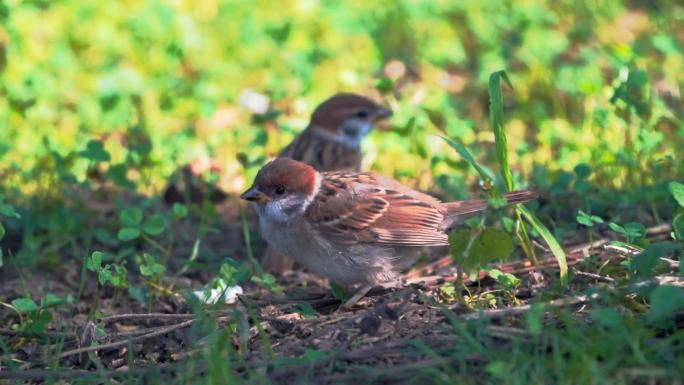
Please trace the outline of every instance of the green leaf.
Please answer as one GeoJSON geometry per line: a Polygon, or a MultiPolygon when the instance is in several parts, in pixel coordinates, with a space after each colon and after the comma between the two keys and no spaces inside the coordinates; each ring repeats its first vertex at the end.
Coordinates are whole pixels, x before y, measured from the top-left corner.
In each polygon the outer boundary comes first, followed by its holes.
{"type": "Polygon", "coordinates": [[[150,277],[148,276],[153,276],[154,274],[148,265],[147,265],[144,264],[139,266],[140,273],[144,276],[150,277]]]}
{"type": "Polygon", "coordinates": [[[658,322],[670,320],[674,322],[674,317],[676,313],[684,308],[684,289],[671,285],[662,285],[653,290],[650,295],[650,303],[651,307],[647,319],[651,322],[658,322]]]}
{"type": "Polygon", "coordinates": [[[581,210],[579,210],[577,215],[576,220],[578,223],[588,227],[593,227],[594,224],[598,224],[604,222],[602,218],[599,217],[594,215],[590,215],[586,213],[581,210]]]}
{"type": "Polygon", "coordinates": [[[177,220],[183,218],[188,215],[188,210],[186,206],[182,204],[178,203],[174,203],[174,204],[172,208],[173,217],[177,220]]]}
{"type": "Polygon", "coordinates": [[[139,229],[132,227],[125,227],[121,229],[120,229],[118,233],[117,234],[117,238],[122,241],[128,241],[136,239],[140,237],[141,233],[139,229]]]}
{"type": "Polygon", "coordinates": [[[38,310],[38,306],[31,298],[27,298],[23,297],[24,298],[19,298],[12,301],[12,304],[19,312],[24,313],[31,311],[38,310]]]}
{"type": "Polygon", "coordinates": [[[593,227],[594,223],[591,219],[591,216],[587,214],[581,210],[579,210],[576,220],[578,223],[587,227],[593,227]]]}
{"type": "Polygon", "coordinates": [[[621,226],[613,222],[610,222],[609,225],[610,228],[615,232],[625,235],[627,234],[626,230],[621,226]]]}
{"type": "Polygon", "coordinates": [[[633,276],[643,276],[650,275],[660,258],[665,257],[674,252],[680,250],[682,246],[680,244],[672,242],[658,242],[650,245],[642,252],[634,257],[631,262],[630,269],[633,276]]]}
{"type": "Polygon", "coordinates": [[[630,242],[635,242],[635,241],[644,237],[646,232],[645,226],[643,224],[635,222],[632,222],[625,224],[624,229],[625,229],[625,233],[630,240],[630,242]]]}
{"type": "Polygon", "coordinates": [[[158,214],[156,214],[151,216],[144,221],[142,225],[142,230],[146,233],[153,236],[161,234],[165,229],[166,225],[165,222],[164,217],[158,214]]]}
{"type": "Polygon", "coordinates": [[[543,329],[543,323],[544,305],[542,304],[536,303],[531,306],[530,310],[527,314],[527,322],[529,331],[533,334],[540,334],[543,329]]]}
{"type": "Polygon", "coordinates": [[[503,125],[503,100],[501,84],[501,78],[512,88],[513,88],[506,72],[502,70],[494,72],[490,75],[488,88],[490,99],[490,119],[495,138],[496,156],[501,169],[502,176],[507,190],[511,192],[514,188],[513,179],[508,160],[508,155],[507,140],[503,125]]]}
{"type": "Polygon", "coordinates": [[[8,217],[11,217],[20,218],[19,214],[15,212],[14,206],[11,205],[6,203],[0,203],[0,215],[8,217]]]}
{"type": "Polygon", "coordinates": [[[150,265],[140,265],[140,274],[141,274],[147,277],[151,277],[158,274],[162,273],[166,271],[166,267],[164,267],[164,265],[158,263],[154,263],[150,265]]]}
{"type": "Polygon", "coordinates": [[[293,310],[297,313],[298,313],[305,319],[313,319],[317,318],[319,314],[318,314],[310,304],[305,302],[301,302],[297,304],[297,305],[293,310]]]}
{"type": "Polygon", "coordinates": [[[521,280],[514,275],[510,273],[505,273],[497,269],[490,269],[489,272],[489,276],[498,282],[504,289],[508,290],[512,290],[518,287],[521,282],[521,280]]]}
{"type": "Polygon", "coordinates": [[[592,171],[591,167],[589,165],[581,163],[576,166],[575,165],[574,171],[578,179],[582,180],[586,179],[591,175],[592,171]]]}
{"type": "Polygon", "coordinates": [[[462,263],[461,259],[470,239],[472,235],[473,229],[458,229],[451,231],[448,235],[448,239],[450,250],[452,256],[457,263],[462,263]]]}
{"type": "Polygon", "coordinates": [[[134,207],[129,207],[121,211],[120,216],[120,221],[124,226],[131,227],[137,227],[141,223],[143,215],[141,209],[134,207]]]}
{"type": "Polygon", "coordinates": [[[480,230],[463,229],[454,231],[449,234],[449,242],[452,255],[458,262],[466,250],[472,236],[473,238],[469,251],[463,264],[463,268],[467,271],[485,264],[490,261],[508,257],[514,248],[513,242],[508,233],[500,229],[494,228],[487,228],[480,230]]]}
{"type": "Polygon", "coordinates": [[[3,227],[2,222],[0,222],[0,240],[2,240],[2,239],[6,233],[4,226],[3,227]]]}
{"type": "Polygon", "coordinates": [[[133,299],[140,302],[145,302],[147,298],[147,287],[143,285],[139,285],[141,286],[132,286],[128,288],[128,295],[133,299]]]}
{"type": "Polygon", "coordinates": [[[684,208],[684,184],[677,182],[674,181],[669,183],[669,189],[672,195],[682,208],[683,206],[684,208]]]}
{"type": "Polygon", "coordinates": [[[610,308],[605,308],[601,307],[593,310],[591,313],[591,318],[603,326],[609,328],[618,328],[624,324],[623,317],[619,312],[614,309],[610,308]]]}
{"type": "Polygon", "coordinates": [[[99,251],[94,251],[91,255],[91,257],[86,260],[86,265],[87,269],[94,272],[98,271],[101,267],[101,263],[103,258],[103,253],[99,251]]]}
{"type": "Polygon", "coordinates": [[[100,285],[103,285],[108,282],[112,280],[112,274],[110,270],[110,265],[106,265],[104,268],[99,271],[98,278],[100,285]]]}
{"type": "Polygon", "coordinates": [[[159,263],[155,263],[150,266],[152,272],[156,274],[164,273],[166,270],[165,266],[159,263]]]}
{"type": "Polygon", "coordinates": [[[105,150],[102,141],[98,140],[91,140],[86,144],[86,149],[80,152],[79,155],[87,159],[97,162],[108,162],[111,158],[109,153],[105,150]]]}
{"type": "Polygon", "coordinates": [[[107,171],[107,178],[115,183],[117,186],[127,188],[134,188],[136,184],[128,179],[127,174],[128,169],[126,164],[113,164],[115,165],[110,165],[107,171]]]}
{"type": "Polygon", "coordinates": [[[541,221],[538,220],[536,216],[532,213],[523,205],[519,205],[515,207],[522,215],[545,241],[558,262],[559,266],[561,283],[566,285],[567,281],[567,259],[564,251],[556,239],[541,221]]]}
{"type": "Polygon", "coordinates": [[[475,159],[465,146],[450,139],[446,137],[442,137],[457,153],[476,169],[480,176],[483,181],[493,182],[495,178],[494,174],[488,169],[480,165],[475,159]]]}
{"type": "Polygon", "coordinates": [[[157,274],[162,273],[166,271],[165,266],[157,262],[156,258],[148,253],[144,253],[143,256],[145,263],[140,265],[140,271],[142,275],[147,276],[153,276],[157,274]]]}
{"type": "Polygon", "coordinates": [[[42,302],[41,306],[47,307],[54,306],[60,304],[64,302],[64,299],[58,297],[52,294],[48,293],[42,302]]]}
{"type": "Polygon", "coordinates": [[[675,235],[678,240],[684,240],[684,214],[680,214],[674,217],[672,224],[675,235]]]}

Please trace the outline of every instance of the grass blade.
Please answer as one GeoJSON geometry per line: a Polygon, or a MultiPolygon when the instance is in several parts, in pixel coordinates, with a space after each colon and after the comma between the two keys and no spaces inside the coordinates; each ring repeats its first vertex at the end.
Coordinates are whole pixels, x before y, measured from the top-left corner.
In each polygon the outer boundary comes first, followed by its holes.
{"type": "Polygon", "coordinates": [[[516,208],[528,222],[540,235],[546,242],[559,265],[561,284],[567,284],[567,270],[568,270],[566,254],[554,236],[538,218],[525,207],[519,204],[516,208]]]}
{"type": "Polygon", "coordinates": [[[480,165],[468,150],[465,146],[450,139],[446,137],[442,136],[442,140],[443,139],[463,158],[472,166],[476,169],[480,176],[483,181],[488,182],[486,181],[492,182],[496,179],[492,171],[480,165]]]}
{"type": "Polygon", "coordinates": [[[490,98],[490,119],[495,137],[495,143],[497,160],[501,167],[501,171],[505,186],[508,191],[512,191],[514,188],[512,174],[510,170],[508,158],[507,138],[503,126],[503,101],[501,83],[501,78],[512,88],[513,88],[505,71],[501,70],[493,73],[490,76],[488,87],[490,98]]]}
{"type": "MultiPolygon", "coordinates": [[[[503,100],[501,82],[502,78],[512,89],[512,85],[505,71],[501,70],[493,73],[490,76],[488,87],[490,98],[490,119],[495,138],[496,155],[500,167],[506,190],[513,191],[515,187],[508,159],[507,139],[503,124],[503,100]]],[[[518,217],[522,216],[542,237],[548,245],[559,264],[561,284],[565,284],[567,280],[567,260],[566,255],[559,243],[553,235],[534,214],[529,211],[522,205],[516,205],[516,210],[518,217]]],[[[518,236],[524,250],[530,260],[534,263],[536,263],[533,247],[527,233],[524,222],[519,222],[521,230],[518,236]]]]}

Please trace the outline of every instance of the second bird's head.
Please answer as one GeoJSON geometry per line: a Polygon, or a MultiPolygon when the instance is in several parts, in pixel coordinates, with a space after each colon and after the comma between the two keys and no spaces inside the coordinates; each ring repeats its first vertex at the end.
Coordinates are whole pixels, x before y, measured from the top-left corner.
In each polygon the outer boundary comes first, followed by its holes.
{"type": "Polygon", "coordinates": [[[366,97],[350,93],[338,93],[320,104],[313,112],[309,126],[312,131],[351,148],[358,148],[362,140],[372,129],[375,124],[391,116],[392,112],[387,108],[366,97]]]}

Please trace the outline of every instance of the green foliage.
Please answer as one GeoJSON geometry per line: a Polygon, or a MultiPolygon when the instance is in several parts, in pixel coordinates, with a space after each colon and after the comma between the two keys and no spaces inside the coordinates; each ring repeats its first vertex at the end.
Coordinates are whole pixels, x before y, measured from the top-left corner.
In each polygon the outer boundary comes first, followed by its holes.
{"type": "Polygon", "coordinates": [[[58,297],[48,292],[45,297],[41,299],[40,304],[37,304],[33,299],[25,297],[14,299],[12,302],[12,307],[24,316],[20,325],[20,330],[29,333],[34,333],[38,334],[44,332],[47,327],[53,319],[53,316],[50,308],[60,305],[64,303],[64,299],[58,297]]]}
{"type": "Polygon", "coordinates": [[[581,210],[579,210],[576,219],[578,223],[582,225],[590,228],[594,226],[594,224],[600,224],[604,222],[603,219],[599,217],[594,215],[590,215],[581,210]]]}
{"type": "Polygon", "coordinates": [[[489,169],[480,165],[473,156],[470,152],[465,146],[450,139],[445,137],[442,138],[464,159],[474,168],[476,169],[480,176],[482,183],[486,186],[490,186],[496,178],[495,177],[493,172],[489,169]]]}
{"type": "Polygon", "coordinates": [[[156,236],[162,234],[167,227],[165,218],[159,214],[154,214],[150,216],[143,221],[143,215],[142,210],[136,207],[129,207],[121,211],[119,218],[122,226],[119,230],[117,234],[118,239],[122,241],[131,241],[140,237],[143,233],[152,236],[156,236]]]}
{"type": "Polygon", "coordinates": [[[126,278],[127,274],[126,268],[121,264],[108,264],[102,265],[105,254],[99,251],[94,251],[89,258],[86,258],[86,268],[91,271],[97,274],[99,284],[102,286],[109,282],[114,288],[125,288],[129,286],[129,284],[126,278]]]}
{"type": "Polygon", "coordinates": [[[172,207],[172,212],[174,219],[178,220],[183,218],[187,216],[188,212],[188,210],[186,206],[182,204],[178,203],[174,203],[172,207]]]}
{"type": "Polygon", "coordinates": [[[520,213],[530,224],[534,230],[538,232],[545,241],[558,262],[559,266],[561,281],[565,283],[567,279],[567,260],[564,251],[557,240],[545,226],[528,210],[523,206],[518,206],[517,209],[520,213]]]}
{"type": "Polygon", "coordinates": [[[681,249],[683,245],[671,242],[658,242],[650,245],[642,252],[634,257],[629,268],[633,276],[647,276],[652,275],[652,270],[660,259],[667,256],[672,253],[681,249]]]}
{"type": "Polygon", "coordinates": [[[670,191],[672,195],[681,207],[684,207],[684,184],[677,182],[670,182],[669,185],[669,191],[670,191]]]}
{"type": "Polygon", "coordinates": [[[482,229],[464,229],[452,231],[449,235],[449,240],[451,255],[462,264],[462,268],[466,271],[470,271],[492,261],[504,259],[510,255],[514,247],[513,242],[508,233],[500,229],[494,228],[486,228],[482,229]]]}
{"type": "Polygon", "coordinates": [[[140,264],[139,268],[140,272],[143,276],[151,277],[159,275],[165,272],[166,270],[165,266],[157,262],[154,256],[144,252],[143,257],[144,263],[140,264]]]}
{"type": "MultiPolygon", "coordinates": [[[[505,190],[511,191],[515,188],[508,160],[508,145],[507,136],[503,126],[503,97],[501,93],[501,79],[504,79],[512,88],[512,86],[505,71],[496,71],[490,77],[489,85],[490,105],[490,119],[494,132],[496,148],[496,152],[505,186],[505,190]]],[[[562,283],[567,283],[567,264],[565,252],[560,246],[556,238],[536,216],[522,205],[516,205],[515,209],[517,214],[520,230],[517,234],[523,248],[532,262],[535,262],[534,250],[526,228],[527,222],[545,241],[558,262],[560,269],[560,278],[562,283]]]]}
{"type": "Polygon", "coordinates": [[[633,222],[628,223],[623,226],[617,224],[613,222],[609,223],[609,227],[614,231],[625,236],[628,243],[635,243],[641,239],[645,236],[645,229],[644,225],[639,223],[633,222]]]}
{"type": "Polygon", "coordinates": [[[270,291],[275,292],[282,292],[282,289],[278,285],[276,278],[272,274],[266,273],[260,276],[255,275],[251,277],[251,281],[259,285],[264,287],[270,291]]]}
{"type": "Polygon", "coordinates": [[[80,156],[94,162],[110,162],[111,158],[110,154],[105,150],[102,141],[96,140],[91,140],[86,144],[86,149],[78,153],[80,156]]]}
{"type": "Polygon", "coordinates": [[[651,293],[650,298],[650,310],[648,314],[648,320],[651,322],[662,322],[667,321],[672,325],[674,322],[674,317],[678,311],[684,309],[684,290],[680,287],[668,285],[657,286],[651,293]]]}
{"type": "Polygon", "coordinates": [[[38,306],[32,299],[28,298],[19,298],[12,301],[12,304],[18,311],[23,313],[36,310],[38,309],[38,306]]]}
{"type": "Polygon", "coordinates": [[[684,240],[684,214],[677,214],[673,220],[672,224],[676,238],[679,240],[684,240]]]}
{"type": "Polygon", "coordinates": [[[510,273],[505,273],[497,269],[489,269],[489,276],[500,284],[503,289],[507,291],[512,292],[521,284],[521,280],[510,273]]]}
{"type": "Polygon", "coordinates": [[[490,104],[489,108],[490,114],[490,121],[494,132],[495,144],[495,152],[500,168],[506,190],[511,192],[514,188],[514,183],[508,159],[508,143],[506,134],[504,130],[503,117],[503,100],[501,84],[501,78],[512,88],[511,83],[505,71],[496,71],[490,75],[488,88],[490,99],[490,104]]]}

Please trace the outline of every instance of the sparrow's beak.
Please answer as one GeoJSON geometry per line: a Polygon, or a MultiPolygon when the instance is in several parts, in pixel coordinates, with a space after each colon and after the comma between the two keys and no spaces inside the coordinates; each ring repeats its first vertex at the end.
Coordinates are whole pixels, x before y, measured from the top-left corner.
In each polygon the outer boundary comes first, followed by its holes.
{"type": "Polygon", "coordinates": [[[245,192],[239,197],[242,199],[253,202],[257,203],[261,203],[263,204],[268,203],[271,199],[256,188],[252,187],[245,192]]]}
{"type": "Polygon", "coordinates": [[[373,117],[375,122],[377,122],[388,118],[392,116],[393,114],[391,110],[385,107],[379,107],[376,111],[373,117]]]}
{"type": "Polygon", "coordinates": [[[393,115],[393,112],[389,109],[385,107],[378,107],[378,108],[373,116],[373,122],[375,126],[380,131],[386,131],[390,128],[391,124],[387,119],[393,115]]]}

